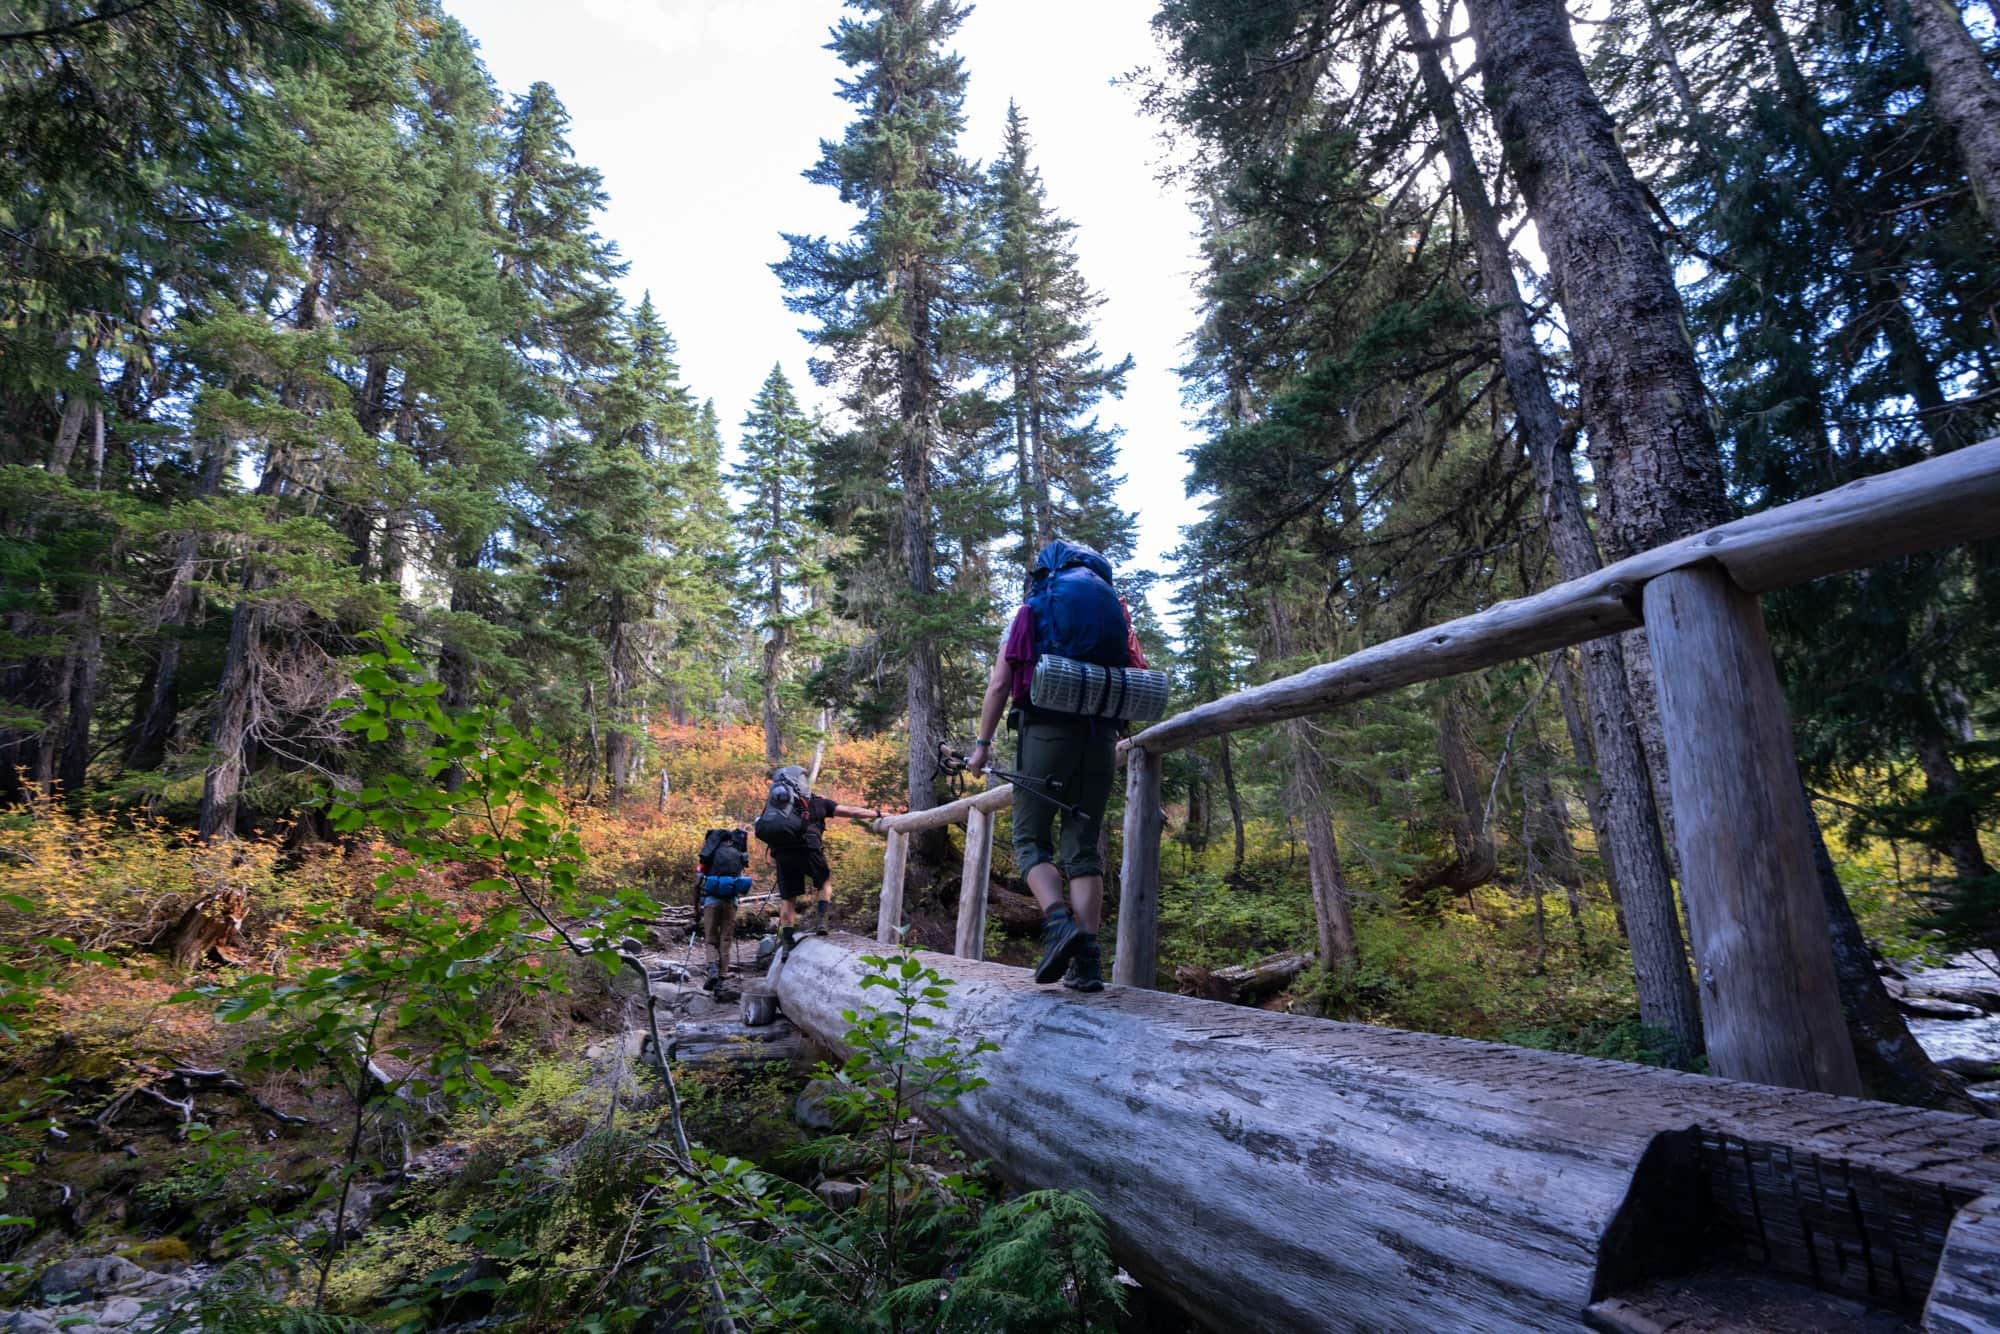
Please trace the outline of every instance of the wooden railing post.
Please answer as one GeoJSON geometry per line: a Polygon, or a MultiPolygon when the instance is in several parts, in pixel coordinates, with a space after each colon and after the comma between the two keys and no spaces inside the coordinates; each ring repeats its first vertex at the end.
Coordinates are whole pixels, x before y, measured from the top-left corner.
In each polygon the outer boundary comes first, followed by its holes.
{"type": "Polygon", "coordinates": [[[1117,938],[1113,969],[1114,983],[1151,989],[1156,977],[1159,898],[1160,846],[1164,817],[1160,805],[1161,757],[1140,747],[1132,747],[1127,756],[1127,785],[1117,938]]]}
{"type": "Polygon", "coordinates": [[[894,943],[902,921],[905,880],[909,835],[903,831],[891,829],[886,835],[882,889],[878,913],[877,942],[885,945],[894,943]]]}
{"type": "Polygon", "coordinates": [[[1810,811],[1805,803],[1783,698],[1757,597],[1740,589],[1720,566],[1708,564],[1663,573],[1645,585],[1643,604],[1667,753],[1682,889],[1696,965],[1710,1069],[1719,1076],[1763,1084],[1860,1095],[1860,1081],[1842,1010],[1815,861],[1810,811]]]}
{"type": "Polygon", "coordinates": [[[986,810],[974,809],[967,815],[965,847],[954,951],[957,957],[975,960],[983,959],[983,953],[993,846],[993,818],[986,810]]]}

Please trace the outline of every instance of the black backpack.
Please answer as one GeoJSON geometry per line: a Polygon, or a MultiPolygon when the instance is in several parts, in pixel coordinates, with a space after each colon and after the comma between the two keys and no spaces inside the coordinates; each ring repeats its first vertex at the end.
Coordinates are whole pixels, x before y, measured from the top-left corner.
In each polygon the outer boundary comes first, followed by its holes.
{"type": "Polygon", "coordinates": [[[773,851],[796,851],[807,847],[806,795],[786,770],[781,772],[769,791],[766,806],[753,825],[757,838],[773,851]]]}
{"type": "Polygon", "coordinates": [[[748,863],[747,837],[743,830],[731,828],[720,828],[707,830],[698,859],[706,874],[714,876],[735,877],[742,875],[748,863]]]}

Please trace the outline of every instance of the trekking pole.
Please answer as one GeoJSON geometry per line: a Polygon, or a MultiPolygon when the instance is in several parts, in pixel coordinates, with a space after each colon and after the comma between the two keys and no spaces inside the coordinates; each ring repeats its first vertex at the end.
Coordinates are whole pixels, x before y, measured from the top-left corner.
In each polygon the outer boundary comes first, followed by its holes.
{"type": "MultiPolygon", "coordinates": [[[[1085,814],[1081,808],[1057,798],[1050,789],[1059,789],[1062,785],[1060,780],[1042,778],[988,765],[987,772],[1010,782],[1026,786],[1038,796],[1070,815],[1083,818],[1085,814]]],[[[967,773],[967,761],[963,754],[945,744],[940,744],[940,770],[954,776],[967,773]]]]}

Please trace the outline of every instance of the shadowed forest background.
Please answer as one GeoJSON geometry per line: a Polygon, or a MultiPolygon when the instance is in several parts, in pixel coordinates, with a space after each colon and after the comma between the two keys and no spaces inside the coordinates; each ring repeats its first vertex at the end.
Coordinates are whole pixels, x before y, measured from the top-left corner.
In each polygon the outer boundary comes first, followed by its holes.
{"type": "MultiPolygon", "coordinates": [[[[1036,162],[1036,137],[1085,132],[1012,111],[998,143],[963,135],[958,5],[939,0],[828,0],[850,117],[799,170],[856,209],[845,235],[791,235],[787,218],[739,220],[786,236],[774,281],[815,349],[809,386],[774,366],[744,420],[729,423],[678,368],[674,310],[619,296],[620,248],[598,228],[608,182],[572,152],[558,88],[497,88],[470,33],[432,0],[158,0],[0,4],[0,1127],[10,1308],[51,1296],[52,1262],[120,1256],[162,1273],[133,1328],[696,1327],[725,1307],[748,1328],[1128,1328],[1086,1200],[1005,1195],[942,1142],[898,1158],[903,1104],[797,1125],[798,1077],[780,1067],[691,1069],[670,1106],[638,1066],[606,1061],[645,995],[604,962],[635,939],[655,965],[689,955],[678,924],[704,830],[756,817],[773,765],[798,762],[842,802],[923,809],[955,795],[937,749],[969,741],[986,672],[1034,551],[1057,535],[1104,551],[1178,710],[1567,579],[1659,541],[1987,439],[2000,415],[2000,105],[1994,12],[1981,0],[1611,0],[1558,26],[1614,129],[1668,281],[1654,312],[1692,348],[1677,406],[1716,440],[1705,499],[1626,479],[1608,401],[1626,392],[1571,342],[1624,317],[1552,281],[1507,88],[1481,79],[1474,48],[1535,3],[1161,0],[1157,61],[1123,80],[1160,135],[1160,167],[1200,201],[1201,311],[1180,374],[1200,442],[1183,461],[1103,424],[1132,363],[1092,333],[1101,302],[1036,162]],[[1182,471],[1205,507],[1166,570],[1139,570],[1119,482],[1135,469],[1182,471]],[[853,1178],[888,1187],[841,1208],[815,1188],[853,1178]],[[379,1215],[349,1223],[348,1197],[379,1186],[379,1215]],[[660,1157],[667,1116],[698,1145],[660,1157]]],[[[1160,973],[1188,991],[1319,1015],[1702,1070],[1699,1002],[1674,897],[1670,805],[1641,631],[1637,633],[1170,754],[1160,973]],[[1291,955],[1247,990],[1234,967],[1291,955]]],[[[1937,1070],[1875,979],[2000,944],[2000,584],[1992,545],[1907,558],[1764,599],[1825,850],[1843,991],[1874,1096],[1974,1111],[2000,1048],[1937,1070]]],[[[949,949],[960,855],[941,838],[915,846],[911,944],[949,949]]],[[[883,850],[861,825],[828,832],[839,917],[868,931],[883,850]]],[[[1001,838],[987,957],[1028,962],[1037,922],[1001,838]]]]}

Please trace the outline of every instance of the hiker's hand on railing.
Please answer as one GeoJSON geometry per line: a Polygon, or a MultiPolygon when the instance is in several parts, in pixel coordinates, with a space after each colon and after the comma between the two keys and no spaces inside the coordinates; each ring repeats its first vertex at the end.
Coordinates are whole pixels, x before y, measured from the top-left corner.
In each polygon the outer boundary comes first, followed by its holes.
{"type": "Polygon", "coordinates": [[[976,777],[984,775],[990,763],[990,748],[982,743],[975,746],[966,759],[966,771],[976,777]]]}

